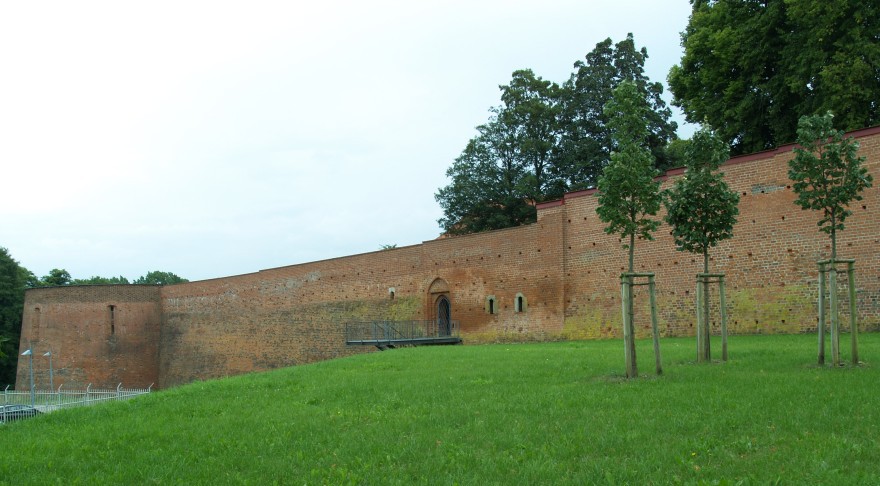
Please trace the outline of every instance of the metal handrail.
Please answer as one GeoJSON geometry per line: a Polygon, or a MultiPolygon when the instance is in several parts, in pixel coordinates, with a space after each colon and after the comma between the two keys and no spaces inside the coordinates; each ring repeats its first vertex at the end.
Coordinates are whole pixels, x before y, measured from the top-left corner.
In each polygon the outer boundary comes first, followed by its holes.
{"type": "MultiPolygon", "coordinates": [[[[85,390],[64,389],[62,384],[58,386],[57,390],[34,390],[35,408],[41,412],[48,412],[66,408],[91,405],[107,401],[115,401],[126,400],[138,396],[151,393],[153,384],[146,388],[123,388],[121,382],[117,387],[110,389],[98,389],[92,388],[92,384],[88,385],[85,390]]],[[[1,405],[31,405],[31,390],[9,390],[9,385],[2,392],[3,397],[1,405]]]]}
{"type": "Polygon", "coordinates": [[[460,326],[458,321],[451,320],[442,323],[437,320],[409,320],[403,321],[376,320],[372,321],[354,321],[345,323],[345,337],[347,342],[357,341],[370,342],[386,342],[428,339],[458,338],[460,333],[460,326]]]}

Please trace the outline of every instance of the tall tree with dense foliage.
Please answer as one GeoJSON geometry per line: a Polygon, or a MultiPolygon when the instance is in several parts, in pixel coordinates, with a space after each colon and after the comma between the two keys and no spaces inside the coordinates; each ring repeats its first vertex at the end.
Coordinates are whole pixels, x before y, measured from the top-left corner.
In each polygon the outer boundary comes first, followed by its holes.
{"type": "Polygon", "coordinates": [[[15,383],[24,297],[24,293],[26,286],[26,277],[29,272],[18,264],[11,256],[6,248],[0,247],[0,386],[15,383]]]}
{"type": "Polygon", "coordinates": [[[679,65],[672,67],[668,79],[674,97],[673,104],[682,108],[688,122],[709,124],[731,147],[734,155],[758,151],[789,143],[796,139],[798,116],[802,114],[819,114],[830,110],[842,115],[835,120],[836,128],[848,130],[874,125],[880,122],[880,4],[858,0],[692,0],[693,7],[688,26],[682,34],[683,56],[679,65]]]}
{"type": "MultiPolygon", "coordinates": [[[[654,159],[648,144],[649,131],[645,125],[646,114],[650,109],[634,82],[623,82],[615,89],[613,99],[609,101],[604,110],[609,119],[609,126],[617,150],[611,154],[611,163],[605,167],[597,185],[599,204],[596,211],[601,221],[606,223],[605,233],[619,235],[627,242],[624,246],[628,251],[628,273],[634,273],[634,256],[636,239],[653,240],[652,233],[658,229],[661,222],[654,217],[660,209],[662,198],[659,188],[660,184],[655,179],[659,172],[654,165],[654,159]]],[[[623,334],[630,337],[627,342],[627,374],[630,378],[637,375],[633,322],[623,319],[630,324],[623,334]]],[[[632,316],[632,298],[625,312],[632,316]]]]}
{"type": "Polygon", "coordinates": [[[608,116],[604,110],[606,104],[612,99],[614,90],[624,81],[634,82],[638,92],[650,108],[644,114],[648,132],[647,143],[654,157],[656,166],[660,169],[670,168],[664,148],[671,141],[676,139],[677,124],[671,120],[671,111],[662,99],[663,87],[660,82],[651,82],[644,72],[644,65],[648,55],[646,48],[637,49],[631,33],[623,40],[614,44],[610,37],[598,43],[585,57],[585,61],[577,61],[574,65],[575,70],[561,89],[561,135],[557,166],[565,190],[576,190],[594,187],[615,148],[608,116]]]}
{"type": "MultiPolygon", "coordinates": [[[[671,227],[671,234],[678,250],[700,254],[703,258],[702,274],[709,274],[709,250],[721,241],[731,238],[738,213],[739,195],[728,186],[717,169],[729,156],[729,146],[710,129],[704,128],[696,132],[685,148],[686,172],[665,195],[664,201],[667,211],[664,219],[671,227]]],[[[704,297],[702,301],[703,308],[698,310],[702,315],[698,360],[711,360],[709,314],[709,299],[704,297]]],[[[703,283],[703,295],[707,296],[708,285],[703,283]]]]}
{"type": "Polygon", "coordinates": [[[631,81],[650,109],[644,113],[648,129],[647,143],[659,165],[668,166],[665,148],[668,141],[675,139],[676,123],[669,121],[671,114],[661,97],[663,89],[661,83],[653,83],[644,75],[645,49],[636,49],[632,34],[615,45],[610,38],[600,43],[581,61],[574,63],[575,71],[563,86],[544,80],[527,69],[514,72],[509,84],[500,87],[502,105],[491,110],[493,117],[485,124],[477,127],[478,135],[471,140],[446,173],[451,182],[435,195],[445,214],[438,222],[448,234],[463,234],[530,223],[536,220],[535,203],[560,198],[568,191],[594,187],[615,146],[604,107],[612,97],[613,90],[623,81],[631,81]]]}
{"type": "Polygon", "coordinates": [[[534,222],[536,218],[535,202],[559,196],[548,191],[550,184],[548,171],[556,139],[557,113],[555,99],[558,86],[535,76],[529,69],[514,72],[510,85],[501,86],[503,105],[492,109],[493,116],[488,123],[477,127],[478,135],[470,140],[462,153],[446,172],[452,183],[438,191],[435,197],[445,214],[438,222],[448,234],[462,234],[509,227],[534,222]]]}
{"type": "Polygon", "coordinates": [[[446,173],[451,180],[450,184],[439,190],[435,197],[443,210],[444,216],[438,221],[447,234],[465,234],[526,224],[534,221],[536,217],[535,210],[519,190],[519,184],[526,170],[516,160],[506,139],[504,127],[496,119],[490,122],[477,128],[479,134],[471,140],[446,173]]]}

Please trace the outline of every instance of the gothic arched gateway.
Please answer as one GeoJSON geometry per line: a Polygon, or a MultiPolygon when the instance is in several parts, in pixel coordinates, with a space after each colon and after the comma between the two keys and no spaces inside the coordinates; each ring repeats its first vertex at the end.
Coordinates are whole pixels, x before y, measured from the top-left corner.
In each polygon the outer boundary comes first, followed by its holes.
{"type": "Polygon", "coordinates": [[[449,287],[445,280],[437,277],[430,285],[428,289],[428,300],[430,307],[429,314],[437,326],[437,332],[438,336],[450,336],[452,331],[452,306],[449,291],[449,287]]]}

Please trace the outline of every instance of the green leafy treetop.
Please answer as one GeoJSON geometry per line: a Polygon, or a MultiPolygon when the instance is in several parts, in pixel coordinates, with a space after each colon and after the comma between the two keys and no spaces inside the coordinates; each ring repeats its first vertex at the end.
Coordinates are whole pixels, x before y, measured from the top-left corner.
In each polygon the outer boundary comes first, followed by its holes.
{"type": "Polygon", "coordinates": [[[613,98],[605,105],[605,112],[609,117],[609,125],[618,150],[611,155],[611,162],[604,170],[597,183],[599,202],[597,212],[600,220],[607,224],[604,231],[609,234],[619,234],[624,238],[629,237],[629,244],[624,246],[629,250],[629,273],[634,271],[634,246],[636,237],[653,240],[651,233],[659,227],[660,221],[649,217],[658,213],[661,203],[660,183],[654,180],[659,173],[654,167],[654,159],[647,145],[648,132],[644,120],[649,107],[633,82],[623,82],[615,89],[613,98]]]}
{"type": "Polygon", "coordinates": [[[74,279],[70,285],[121,285],[130,284],[127,278],[123,276],[106,278],[108,277],[94,276],[88,279],[74,279]]]}
{"type": "Polygon", "coordinates": [[[140,277],[132,282],[135,285],[169,285],[189,282],[187,279],[180,277],[171,272],[155,271],[150,271],[144,276],[140,277]]]}
{"type": "Polygon", "coordinates": [[[854,0],[691,0],[692,12],[682,38],[683,55],[679,64],[671,69],[668,78],[670,90],[674,95],[672,104],[683,109],[687,122],[710,124],[731,145],[734,155],[769,149],[795,140],[798,114],[832,111],[840,114],[837,127],[848,131],[880,123],[880,43],[878,37],[880,10],[876,1],[854,0]]]}
{"type": "Polygon", "coordinates": [[[447,234],[463,234],[527,224],[536,221],[535,202],[562,196],[562,192],[554,193],[550,192],[549,166],[556,138],[557,110],[555,99],[558,85],[535,76],[529,69],[514,72],[510,85],[501,86],[503,105],[492,109],[493,115],[489,122],[477,127],[478,135],[470,140],[462,153],[446,173],[452,182],[437,192],[435,198],[443,209],[444,215],[438,222],[447,234]]]}
{"type": "Polygon", "coordinates": [[[862,199],[861,192],[865,189],[871,187],[873,178],[861,164],[866,158],[856,156],[860,144],[851,137],[845,138],[843,131],[835,130],[832,125],[833,114],[829,112],[824,115],[804,116],[799,119],[797,146],[794,150],[796,154],[795,158],[789,162],[789,177],[793,182],[793,189],[797,195],[795,203],[803,209],[821,210],[822,216],[818,223],[820,230],[829,234],[831,238],[832,260],[837,260],[836,243],[836,231],[844,229],[844,220],[853,213],[847,208],[851,201],[858,201],[862,199]]]}
{"type": "Polygon", "coordinates": [[[71,275],[67,270],[55,268],[50,271],[48,275],[44,276],[40,279],[40,286],[59,286],[70,285],[73,281],[71,275]]]}
{"type": "Polygon", "coordinates": [[[732,237],[738,211],[739,195],[731,190],[723,179],[723,173],[715,172],[729,156],[729,146],[714,132],[706,127],[697,132],[685,147],[683,156],[686,163],[686,172],[666,194],[665,203],[667,210],[665,221],[672,227],[671,234],[678,250],[702,254],[704,263],[703,272],[708,274],[708,253],[710,248],[716,246],[718,242],[732,237]]]}
{"type": "Polygon", "coordinates": [[[675,139],[676,124],[670,120],[671,112],[662,99],[663,84],[650,81],[644,73],[647,50],[637,48],[631,34],[616,44],[609,38],[597,44],[584,60],[574,63],[575,71],[562,86],[542,78],[527,68],[515,71],[509,84],[500,86],[502,104],[490,110],[492,114],[488,122],[477,127],[478,134],[472,138],[447,172],[449,183],[434,195],[443,210],[443,216],[438,222],[447,234],[463,234],[533,223],[538,219],[535,203],[561,198],[566,192],[594,187],[612,152],[617,150],[604,109],[620,82],[633,81],[648,107],[643,122],[648,131],[646,145],[654,153],[657,167],[670,167],[665,148],[668,141],[675,139]]]}

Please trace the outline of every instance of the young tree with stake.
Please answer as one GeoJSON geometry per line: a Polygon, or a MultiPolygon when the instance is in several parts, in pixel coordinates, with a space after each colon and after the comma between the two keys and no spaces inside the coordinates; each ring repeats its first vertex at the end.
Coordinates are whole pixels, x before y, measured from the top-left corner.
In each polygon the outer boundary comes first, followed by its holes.
{"type": "MultiPolygon", "coordinates": [[[[730,189],[723,179],[723,173],[716,172],[719,167],[729,157],[729,145],[710,129],[703,128],[695,134],[685,150],[686,172],[665,195],[666,216],[665,221],[672,227],[671,234],[678,250],[701,254],[703,258],[703,275],[709,274],[709,250],[723,240],[731,238],[738,213],[739,195],[730,189]]],[[[708,276],[701,279],[702,291],[702,318],[698,324],[702,326],[698,331],[698,361],[710,360],[709,321],[708,276]]]]}
{"type": "MultiPolygon", "coordinates": [[[[656,215],[661,205],[660,183],[654,180],[658,173],[654,166],[654,159],[647,144],[648,131],[645,125],[645,115],[649,108],[633,82],[623,82],[614,91],[614,96],[605,106],[604,110],[609,119],[609,124],[617,149],[611,156],[611,161],[597,182],[599,202],[597,212],[600,220],[607,224],[604,231],[609,234],[618,234],[629,243],[623,246],[628,250],[628,273],[634,273],[634,250],[636,237],[653,241],[652,233],[660,226],[660,221],[649,217],[656,215]]],[[[624,317],[625,335],[627,377],[637,377],[637,370],[634,339],[634,328],[632,320],[624,317]]],[[[631,298],[624,310],[630,317],[633,313],[631,298]]],[[[631,275],[628,281],[631,289],[632,279],[631,275]]]]}
{"type": "MultiPolygon", "coordinates": [[[[872,186],[872,177],[862,164],[866,158],[856,156],[860,144],[851,138],[844,138],[844,132],[833,128],[833,116],[830,111],[824,115],[802,116],[798,124],[798,146],[794,149],[796,156],[789,164],[789,177],[793,182],[793,189],[797,196],[795,203],[802,208],[821,211],[822,216],[818,223],[820,231],[830,234],[831,248],[829,287],[831,298],[832,340],[833,364],[839,365],[837,325],[836,266],[838,262],[836,232],[844,230],[844,221],[853,213],[848,207],[850,202],[862,200],[861,192],[872,186]]],[[[819,364],[824,363],[824,347],[823,338],[824,308],[820,305],[820,324],[818,329],[820,337],[819,364]]],[[[856,316],[852,314],[853,330],[853,361],[857,364],[856,316]]],[[[850,270],[851,312],[855,312],[855,296],[854,281],[850,270]]],[[[820,304],[824,301],[824,296],[820,294],[820,304]]],[[[820,274],[820,282],[825,279],[820,274]]]]}

